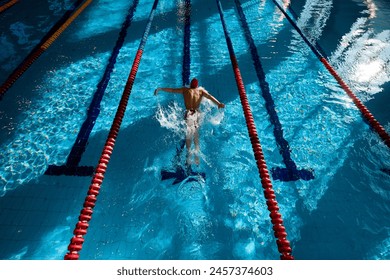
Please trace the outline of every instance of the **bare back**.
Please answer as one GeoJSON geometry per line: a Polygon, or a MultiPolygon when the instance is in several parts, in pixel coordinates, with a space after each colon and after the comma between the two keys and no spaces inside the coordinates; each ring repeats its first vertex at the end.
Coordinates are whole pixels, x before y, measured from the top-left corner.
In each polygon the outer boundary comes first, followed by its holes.
{"type": "Polygon", "coordinates": [[[183,94],[185,106],[187,110],[197,110],[199,107],[203,96],[204,90],[202,87],[199,87],[195,88],[183,88],[183,94]]]}

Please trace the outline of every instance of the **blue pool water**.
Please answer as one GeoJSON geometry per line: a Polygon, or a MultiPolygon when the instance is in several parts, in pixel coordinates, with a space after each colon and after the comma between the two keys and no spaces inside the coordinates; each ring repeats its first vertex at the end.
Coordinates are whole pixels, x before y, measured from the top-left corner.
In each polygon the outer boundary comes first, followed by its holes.
{"type": "MultiPolygon", "coordinates": [[[[180,96],[162,92],[153,96],[156,87],[181,87],[183,82],[183,43],[185,16],[185,0],[160,0],[145,47],[126,112],[80,255],[80,259],[278,259],[279,255],[250,142],[216,2],[207,0],[191,0],[190,77],[197,77],[204,88],[227,106],[222,111],[206,100],[202,105],[201,162],[194,170],[205,173],[205,180],[161,180],[161,170],[173,171],[185,162],[185,152],[179,147],[184,135],[183,104],[180,96]]],[[[275,178],[272,182],[295,259],[390,259],[390,175],[382,170],[390,170],[390,150],[364,120],[352,102],[271,0],[241,1],[241,5],[257,50],[278,118],[291,151],[290,156],[297,168],[312,171],[315,178],[308,180],[283,181],[275,178]]],[[[63,259],[91,180],[90,176],[58,176],[44,175],[50,165],[64,165],[86,117],[88,107],[108,64],[124,21],[133,2],[96,0],[73,22],[55,42],[5,94],[0,103],[0,259],[63,259]]],[[[388,22],[390,2],[386,0],[299,0],[278,2],[289,8],[297,23],[310,41],[317,44],[337,71],[389,133],[390,129],[390,27],[388,22]]],[[[75,1],[41,0],[32,4],[24,0],[0,14],[0,83],[4,82],[13,70],[75,1]]],[[[100,111],[79,166],[96,166],[113,119],[154,1],[141,0],[136,9],[100,104],[100,111]]],[[[269,169],[286,168],[260,86],[253,60],[234,1],[221,1],[266,160],[269,169]]]]}

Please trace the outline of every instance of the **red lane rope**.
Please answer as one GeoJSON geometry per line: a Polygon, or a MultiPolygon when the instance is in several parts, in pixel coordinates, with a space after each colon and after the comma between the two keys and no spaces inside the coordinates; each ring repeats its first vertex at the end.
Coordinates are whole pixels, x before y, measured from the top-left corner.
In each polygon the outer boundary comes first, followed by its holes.
{"type": "Polygon", "coordinates": [[[70,260],[79,260],[79,251],[81,251],[84,240],[84,235],[86,235],[93,212],[101,186],[103,182],[105,173],[113,151],[118,133],[123,119],[134,82],[143,53],[143,49],[145,45],[157,5],[158,0],[155,0],[145,31],[134,59],[133,64],[124,89],[119,105],[102,152],[99,162],[97,166],[81,211],[79,216],[79,220],[76,225],[73,236],[68,247],[68,252],[63,259],[70,260]]]}
{"type": "Polygon", "coordinates": [[[361,101],[352,91],[349,87],[337,73],[335,70],[323,56],[320,60],[337,81],[347,94],[353,101],[364,117],[370,125],[378,134],[382,139],[386,145],[390,148],[390,137],[382,125],[376,120],[372,114],[368,109],[361,101]]]}
{"type": "Polygon", "coordinates": [[[278,205],[271,181],[262,149],[257,132],[254,120],[246,93],[245,88],[234,51],[231,39],[225,22],[221,4],[219,0],[216,0],[227,44],[229,50],[230,58],[241,102],[243,109],[249,135],[257,165],[261,181],[262,186],[264,190],[264,194],[270,215],[271,221],[273,225],[274,234],[277,239],[277,244],[281,260],[293,260],[292,251],[290,243],[287,239],[287,234],[283,222],[282,215],[280,214],[278,205]]]}
{"type": "Polygon", "coordinates": [[[2,6],[0,8],[0,13],[4,11],[12,6],[18,2],[20,0],[12,0],[2,6]]]}
{"type": "Polygon", "coordinates": [[[361,101],[352,91],[349,87],[337,73],[335,70],[326,59],[314,45],[309,41],[295,22],[276,0],[272,0],[275,4],[284,15],[286,18],[295,29],[305,42],[333,76],[339,84],[347,94],[353,101],[369,124],[379,135],[386,145],[390,148],[390,137],[381,124],[376,120],[372,114],[361,101]]]}
{"type": "Polygon", "coordinates": [[[93,0],[86,0],[74,13],[66,22],[57,29],[55,33],[51,36],[44,42],[23,61],[21,65],[19,65],[17,69],[13,72],[11,74],[7,79],[0,87],[0,100],[8,89],[12,86],[25,71],[37,60],[40,56],[63,32],[81,13],[93,0]]]}

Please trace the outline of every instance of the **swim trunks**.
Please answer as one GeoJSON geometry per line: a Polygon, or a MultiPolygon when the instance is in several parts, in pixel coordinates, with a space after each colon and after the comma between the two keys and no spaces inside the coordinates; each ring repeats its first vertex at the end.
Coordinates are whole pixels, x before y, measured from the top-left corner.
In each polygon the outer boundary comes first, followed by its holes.
{"type": "Polygon", "coordinates": [[[200,113],[198,110],[194,110],[190,109],[191,110],[186,110],[184,118],[186,122],[187,126],[187,130],[190,132],[195,132],[192,130],[195,130],[199,128],[200,113]]]}

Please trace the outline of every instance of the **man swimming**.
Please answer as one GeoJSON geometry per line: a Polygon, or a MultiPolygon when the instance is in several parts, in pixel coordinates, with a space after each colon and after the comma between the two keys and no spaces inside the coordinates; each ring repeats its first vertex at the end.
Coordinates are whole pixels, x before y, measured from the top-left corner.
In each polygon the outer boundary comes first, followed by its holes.
{"type": "Polygon", "coordinates": [[[199,159],[198,154],[199,150],[199,125],[200,113],[199,108],[203,97],[204,97],[210,100],[218,106],[218,108],[223,108],[226,106],[220,102],[203,88],[198,86],[198,81],[195,77],[190,83],[190,87],[174,88],[157,88],[154,93],[154,95],[157,95],[158,91],[164,91],[166,92],[182,94],[183,96],[186,109],[185,115],[185,119],[187,127],[186,132],[187,163],[190,164],[191,151],[192,141],[194,142],[195,148],[195,163],[199,165],[199,159]]]}

